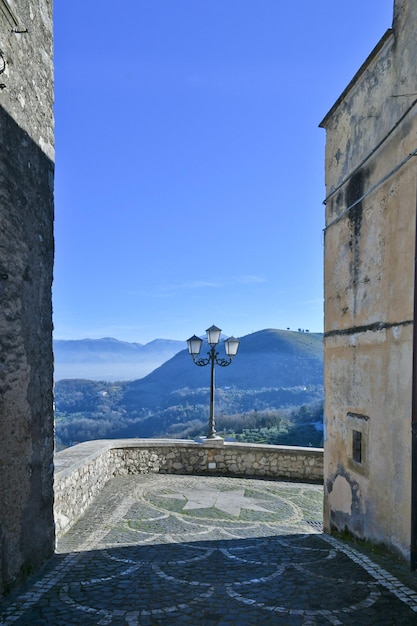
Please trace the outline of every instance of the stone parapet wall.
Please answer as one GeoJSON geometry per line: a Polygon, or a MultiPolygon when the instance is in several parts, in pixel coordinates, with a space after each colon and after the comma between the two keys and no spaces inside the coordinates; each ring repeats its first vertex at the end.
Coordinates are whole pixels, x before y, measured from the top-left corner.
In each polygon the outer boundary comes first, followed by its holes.
{"type": "Polygon", "coordinates": [[[154,473],[214,475],[257,477],[309,482],[323,482],[323,449],[235,443],[226,443],[214,441],[201,444],[193,441],[174,440],[127,439],[84,442],[57,454],[55,462],[55,513],[56,533],[58,537],[65,533],[84,512],[98,493],[111,478],[118,475],[154,473]]]}
{"type": "Polygon", "coordinates": [[[115,469],[111,447],[101,442],[85,442],[67,450],[73,454],[65,455],[65,451],[57,454],[55,458],[55,480],[54,489],[55,501],[54,505],[55,527],[56,537],[62,536],[86,510],[96,496],[115,473],[115,469]]]}

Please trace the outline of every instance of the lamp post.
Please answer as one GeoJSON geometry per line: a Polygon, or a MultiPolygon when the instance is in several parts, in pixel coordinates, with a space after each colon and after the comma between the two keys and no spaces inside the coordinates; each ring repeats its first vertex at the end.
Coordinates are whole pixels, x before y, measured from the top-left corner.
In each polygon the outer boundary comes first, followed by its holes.
{"type": "Polygon", "coordinates": [[[234,356],[236,356],[239,346],[239,340],[233,337],[233,336],[224,341],[226,356],[229,358],[219,358],[219,353],[215,350],[220,340],[221,330],[214,325],[206,330],[207,336],[207,341],[210,347],[207,358],[202,357],[198,358],[200,353],[203,340],[195,335],[187,340],[187,344],[189,353],[192,357],[195,364],[202,367],[210,364],[211,368],[210,401],[209,428],[207,439],[220,439],[216,434],[215,426],[214,411],[215,364],[224,367],[230,365],[234,356]]]}

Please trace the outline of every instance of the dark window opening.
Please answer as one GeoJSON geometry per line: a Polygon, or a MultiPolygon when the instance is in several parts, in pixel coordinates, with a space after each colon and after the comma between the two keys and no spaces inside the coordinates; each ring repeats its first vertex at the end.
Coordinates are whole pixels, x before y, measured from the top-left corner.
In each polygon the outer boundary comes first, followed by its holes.
{"type": "Polygon", "coordinates": [[[352,457],[354,461],[358,463],[362,463],[362,432],[354,430],[352,432],[352,457]]]}

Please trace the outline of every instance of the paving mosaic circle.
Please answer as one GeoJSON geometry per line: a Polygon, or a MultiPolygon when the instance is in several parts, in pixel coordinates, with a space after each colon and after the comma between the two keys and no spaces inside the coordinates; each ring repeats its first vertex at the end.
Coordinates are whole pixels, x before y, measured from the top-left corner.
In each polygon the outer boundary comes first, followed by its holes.
{"type": "Polygon", "coordinates": [[[111,481],[85,515],[59,543],[59,552],[44,571],[0,609],[0,624],[68,626],[74,625],[183,626],[254,626],[260,624],[279,624],[291,626],[336,625],[415,625],[417,621],[417,594],[353,549],[320,532],[322,501],[321,486],[280,482],[212,477],[154,475],[121,477],[111,481]]]}
{"type": "Polygon", "coordinates": [[[192,477],[186,477],[181,483],[179,490],[168,487],[148,489],[143,492],[142,498],[157,508],[181,514],[185,517],[209,521],[223,520],[253,522],[274,522],[282,524],[297,524],[304,518],[301,508],[287,497],[280,496],[275,483],[265,482],[262,489],[256,488],[256,480],[242,480],[237,484],[232,485],[227,481],[219,481],[214,485],[212,479],[192,477]]]}

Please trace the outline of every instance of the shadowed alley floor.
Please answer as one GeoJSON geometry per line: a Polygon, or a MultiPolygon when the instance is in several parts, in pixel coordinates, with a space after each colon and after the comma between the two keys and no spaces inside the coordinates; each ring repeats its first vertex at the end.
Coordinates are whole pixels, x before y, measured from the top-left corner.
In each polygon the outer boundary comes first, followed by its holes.
{"type": "Polygon", "coordinates": [[[364,553],[321,532],[322,486],[264,480],[215,477],[160,475],[116,477],[109,483],[84,516],[60,541],[56,555],[39,574],[6,599],[0,607],[0,624],[64,626],[76,625],[187,625],[246,626],[262,624],[301,625],[417,625],[417,576],[406,574],[406,583],[364,553]]]}

